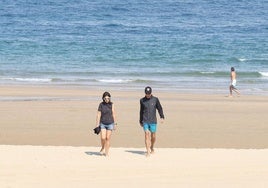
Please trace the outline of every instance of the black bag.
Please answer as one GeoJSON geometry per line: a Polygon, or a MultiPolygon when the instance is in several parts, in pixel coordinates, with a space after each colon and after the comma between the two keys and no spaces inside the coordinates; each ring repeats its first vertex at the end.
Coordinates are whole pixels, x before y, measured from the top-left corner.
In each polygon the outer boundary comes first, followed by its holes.
{"type": "Polygon", "coordinates": [[[100,133],[101,129],[101,127],[99,126],[93,129],[95,134],[99,135],[98,134],[100,133]]]}

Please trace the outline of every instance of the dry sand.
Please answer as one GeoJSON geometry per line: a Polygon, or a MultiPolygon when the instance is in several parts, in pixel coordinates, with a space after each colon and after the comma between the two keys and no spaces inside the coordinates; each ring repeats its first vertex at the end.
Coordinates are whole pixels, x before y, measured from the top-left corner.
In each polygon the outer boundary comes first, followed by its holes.
{"type": "Polygon", "coordinates": [[[157,149],[156,153],[147,158],[145,157],[143,148],[112,148],[110,157],[99,156],[98,153],[99,148],[93,147],[50,146],[14,146],[2,145],[0,148],[1,154],[0,167],[0,187],[3,188],[54,188],[62,187],[66,188],[109,187],[157,187],[167,187],[198,188],[202,187],[233,188],[266,188],[268,185],[268,150],[256,150],[250,149],[246,150],[224,149],[193,149],[161,148],[157,149]]]}
{"type": "Polygon", "coordinates": [[[99,156],[99,136],[93,134],[92,130],[95,126],[96,111],[104,90],[97,89],[56,87],[0,86],[0,116],[0,187],[6,188],[25,187],[105,187],[109,186],[126,187],[148,186],[161,187],[255,187],[268,187],[268,165],[268,103],[267,96],[251,96],[243,95],[239,97],[229,98],[224,95],[185,94],[179,93],[154,91],[154,93],[161,101],[166,118],[164,124],[159,124],[157,134],[156,153],[148,158],[144,157],[144,134],[138,123],[139,107],[139,100],[143,95],[143,88],[140,92],[134,91],[122,91],[110,89],[117,113],[119,126],[112,136],[110,157],[99,156]]]}

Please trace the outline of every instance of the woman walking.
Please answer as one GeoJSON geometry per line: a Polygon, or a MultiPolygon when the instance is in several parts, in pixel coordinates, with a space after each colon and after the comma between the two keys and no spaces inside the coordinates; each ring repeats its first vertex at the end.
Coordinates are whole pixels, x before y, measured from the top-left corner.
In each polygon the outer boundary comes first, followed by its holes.
{"type": "Polygon", "coordinates": [[[100,103],[98,108],[96,122],[96,127],[100,126],[101,128],[101,147],[100,154],[102,155],[109,156],[109,153],[110,143],[112,131],[116,129],[115,112],[114,104],[111,101],[111,96],[109,92],[104,92],[102,98],[103,101],[100,103]]]}

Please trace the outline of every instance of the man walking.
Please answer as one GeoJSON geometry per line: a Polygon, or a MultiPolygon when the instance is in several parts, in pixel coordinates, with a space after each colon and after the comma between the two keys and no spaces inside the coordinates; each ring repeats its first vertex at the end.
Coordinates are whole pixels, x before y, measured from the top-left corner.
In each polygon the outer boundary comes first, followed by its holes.
{"type": "Polygon", "coordinates": [[[164,120],[164,116],[162,107],[158,98],[152,95],[152,88],[148,86],[145,89],[145,97],[141,98],[140,101],[140,118],[139,122],[141,126],[142,126],[145,133],[145,143],[146,149],[147,151],[146,156],[148,156],[152,153],[154,153],[154,145],[156,140],[157,120],[156,115],[156,111],[157,109],[161,119],[162,124],[164,120]]]}
{"type": "Polygon", "coordinates": [[[236,73],[234,67],[231,67],[231,71],[230,75],[231,81],[229,88],[230,94],[229,96],[232,97],[233,95],[232,94],[234,90],[239,96],[240,94],[241,93],[237,90],[236,85],[236,73]]]}

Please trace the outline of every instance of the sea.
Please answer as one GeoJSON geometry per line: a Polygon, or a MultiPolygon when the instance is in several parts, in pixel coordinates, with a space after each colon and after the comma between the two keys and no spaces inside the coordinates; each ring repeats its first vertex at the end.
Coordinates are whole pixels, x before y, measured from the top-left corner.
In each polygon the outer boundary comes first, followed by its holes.
{"type": "Polygon", "coordinates": [[[237,74],[237,87],[243,94],[256,95],[268,95],[268,0],[262,0],[136,0],[0,0],[0,85],[64,86],[96,88],[105,90],[109,88],[121,90],[132,90],[143,91],[144,87],[150,86],[157,91],[191,92],[200,93],[228,93],[230,81],[230,68],[234,67],[237,74]]]}

